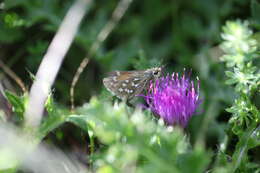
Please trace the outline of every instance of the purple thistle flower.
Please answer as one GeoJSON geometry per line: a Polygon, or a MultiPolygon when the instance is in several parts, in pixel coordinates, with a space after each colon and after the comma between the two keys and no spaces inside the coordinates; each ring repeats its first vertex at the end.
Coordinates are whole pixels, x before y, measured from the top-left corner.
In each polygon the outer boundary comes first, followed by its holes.
{"type": "Polygon", "coordinates": [[[195,89],[193,81],[190,81],[189,77],[185,76],[179,77],[177,73],[173,73],[170,77],[169,73],[166,77],[162,77],[156,80],[155,83],[151,82],[145,99],[150,108],[153,112],[164,120],[167,125],[180,125],[185,128],[189,120],[194,113],[201,102],[199,98],[199,81],[197,87],[197,92],[195,89]]]}

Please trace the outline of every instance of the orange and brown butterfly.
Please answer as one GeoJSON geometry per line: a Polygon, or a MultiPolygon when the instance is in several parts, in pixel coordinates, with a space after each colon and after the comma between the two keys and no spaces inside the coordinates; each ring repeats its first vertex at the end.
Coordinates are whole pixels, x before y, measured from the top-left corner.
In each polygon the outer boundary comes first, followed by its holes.
{"type": "Polygon", "coordinates": [[[154,67],[156,68],[151,68],[146,70],[128,71],[119,71],[111,72],[109,76],[103,79],[104,86],[114,95],[123,100],[127,101],[138,95],[142,92],[149,82],[150,81],[160,77],[161,75],[161,67],[154,67]]]}

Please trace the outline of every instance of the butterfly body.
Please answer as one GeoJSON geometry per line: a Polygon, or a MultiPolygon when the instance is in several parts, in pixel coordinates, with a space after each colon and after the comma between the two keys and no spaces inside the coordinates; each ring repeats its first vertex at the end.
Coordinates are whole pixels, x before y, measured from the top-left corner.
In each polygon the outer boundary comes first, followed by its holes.
{"type": "Polygon", "coordinates": [[[159,68],[153,68],[145,70],[133,71],[117,71],[113,72],[107,77],[103,79],[104,86],[114,95],[123,100],[129,100],[136,96],[140,94],[150,81],[154,79],[159,77],[161,74],[161,68],[157,67],[159,68]]]}

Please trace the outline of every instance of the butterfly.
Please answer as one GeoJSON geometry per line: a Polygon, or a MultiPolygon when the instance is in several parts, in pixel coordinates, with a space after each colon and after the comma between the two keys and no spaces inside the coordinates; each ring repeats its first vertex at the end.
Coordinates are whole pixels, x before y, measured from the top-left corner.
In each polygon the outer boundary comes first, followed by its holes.
{"type": "Polygon", "coordinates": [[[116,71],[112,72],[109,76],[103,79],[103,83],[107,90],[111,92],[114,95],[123,100],[127,101],[140,94],[149,83],[149,81],[159,78],[161,75],[161,71],[162,71],[161,67],[154,67],[156,68],[151,68],[146,70],[126,71],[116,71]]]}

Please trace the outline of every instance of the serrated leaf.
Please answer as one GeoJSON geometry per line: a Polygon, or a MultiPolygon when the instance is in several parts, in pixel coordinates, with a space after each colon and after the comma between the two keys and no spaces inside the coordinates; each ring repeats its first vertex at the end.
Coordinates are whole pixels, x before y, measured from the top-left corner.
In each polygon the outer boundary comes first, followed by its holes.
{"type": "Polygon", "coordinates": [[[225,71],[226,76],[232,78],[234,77],[234,73],[230,71],[225,71]]]}
{"type": "Polygon", "coordinates": [[[235,113],[236,111],[237,110],[233,107],[229,107],[231,108],[226,108],[225,110],[230,113],[235,113]]]}
{"type": "Polygon", "coordinates": [[[252,133],[250,136],[248,143],[248,147],[249,149],[254,148],[260,146],[260,126],[258,126],[252,133]]]}
{"type": "Polygon", "coordinates": [[[225,84],[230,85],[237,83],[237,80],[235,79],[229,79],[225,81],[225,84]]]}
{"type": "Polygon", "coordinates": [[[47,99],[45,103],[45,107],[48,113],[50,113],[54,112],[55,108],[54,107],[54,102],[51,94],[50,94],[47,99]]]}

